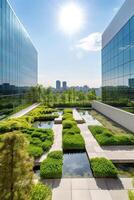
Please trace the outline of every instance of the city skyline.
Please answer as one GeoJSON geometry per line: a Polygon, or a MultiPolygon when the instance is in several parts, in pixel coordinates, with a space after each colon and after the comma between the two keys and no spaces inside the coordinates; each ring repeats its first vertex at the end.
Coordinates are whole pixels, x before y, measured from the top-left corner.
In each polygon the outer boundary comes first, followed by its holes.
{"type": "Polygon", "coordinates": [[[16,0],[10,0],[10,2],[15,11],[17,15],[25,26],[29,33],[39,53],[39,78],[38,76],[39,83],[45,86],[54,86],[57,79],[67,80],[69,86],[72,85],[87,85],[90,87],[101,87],[101,54],[100,49],[101,39],[101,35],[118,10],[121,6],[124,0],[116,0],[112,1],[110,5],[106,0],[102,0],[101,3],[97,0],[93,1],[94,0],[89,1],[85,0],[82,2],[78,0],[74,1],[73,2],[79,7],[83,13],[84,18],[84,22],[80,30],[77,30],[77,34],[69,35],[59,28],[59,18],[60,9],[66,7],[67,4],[72,2],[72,1],[42,1],[34,3],[30,0],[27,2],[23,0],[18,1],[16,0]]]}

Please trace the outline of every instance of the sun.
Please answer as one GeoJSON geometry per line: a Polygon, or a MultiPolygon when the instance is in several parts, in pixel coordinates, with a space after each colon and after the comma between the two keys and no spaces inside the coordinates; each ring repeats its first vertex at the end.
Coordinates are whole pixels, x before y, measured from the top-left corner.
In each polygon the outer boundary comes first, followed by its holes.
{"type": "Polygon", "coordinates": [[[75,3],[68,3],[68,4],[61,6],[59,13],[59,23],[61,30],[70,35],[74,34],[79,31],[82,27],[84,23],[84,13],[82,9],[75,3]]]}

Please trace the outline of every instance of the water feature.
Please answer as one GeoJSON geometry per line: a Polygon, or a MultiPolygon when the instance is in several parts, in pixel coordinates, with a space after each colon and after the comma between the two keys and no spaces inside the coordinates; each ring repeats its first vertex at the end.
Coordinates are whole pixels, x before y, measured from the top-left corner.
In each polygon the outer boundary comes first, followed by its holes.
{"type": "Polygon", "coordinates": [[[39,128],[52,129],[54,122],[55,121],[37,121],[33,123],[33,127],[39,128]]]}
{"type": "Polygon", "coordinates": [[[82,117],[85,121],[88,126],[91,125],[97,125],[101,126],[101,123],[97,120],[91,115],[89,114],[88,110],[78,110],[78,111],[82,117]]]}
{"type": "Polygon", "coordinates": [[[129,163],[127,164],[116,164],[115,166],[117,167],[118,171],[118,176],[120,177],[127,178],[134,177],[134,164],[133,163],[129,163]]]}
{"type": "Polygon", "coordinates": [[[90,166],[90,165],[86,152],[80,152],[78,153],[64,153],[63,166],[63,170],[62,177],[65,178],[78,178],[91,177],[93,176],[92,173],[90,166]]]}

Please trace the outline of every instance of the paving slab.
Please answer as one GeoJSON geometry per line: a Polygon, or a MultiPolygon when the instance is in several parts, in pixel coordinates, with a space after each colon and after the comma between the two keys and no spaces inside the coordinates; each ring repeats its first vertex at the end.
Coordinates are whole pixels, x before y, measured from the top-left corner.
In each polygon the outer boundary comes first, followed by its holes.
{"type": "Polygon", "coordinates": [[[91,200],[112,200],[112,198],[109,192],[110,191],[104,190],[90,190],[91,200]]]}
{"type": "Polygon", "coordinates": [[[109,191],[112,198],[112,200],[129,200],[128,193],[128,191],[126,190],[113,190],[109,191]]]}
{"type": "Polygon", "coordinates": [[[71,190],[54,190],[52,196],[52,200],[72,200],[72,195],[71,190]]]}
{"type": "Polygon", "coordinates": [[[89,183],[88,179],[84,179],[86,178],[82,179],[72,179],[72,190],[80,190],[78,189],[83,190],[88,190],[89,188],[89,183]]]}
{"type": "Polygon", "coordinates": [[[72,190],[72,200],[92,200],[90,194],[89,190],[72,190]]]}

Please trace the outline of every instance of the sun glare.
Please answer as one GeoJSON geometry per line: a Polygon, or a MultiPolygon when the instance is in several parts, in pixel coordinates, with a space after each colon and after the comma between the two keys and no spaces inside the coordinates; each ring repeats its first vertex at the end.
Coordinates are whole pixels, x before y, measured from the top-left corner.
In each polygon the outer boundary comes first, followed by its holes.
{"type": "Polygon", "coordinates": [[[59,17],[59,24],[61,29],[66,33],[71,35],[79,31],[82,27],[84,23],[84,15],[83,11],[77,4],[73,3],[70,3],[65,5],[60,8],[59,17]]]}

